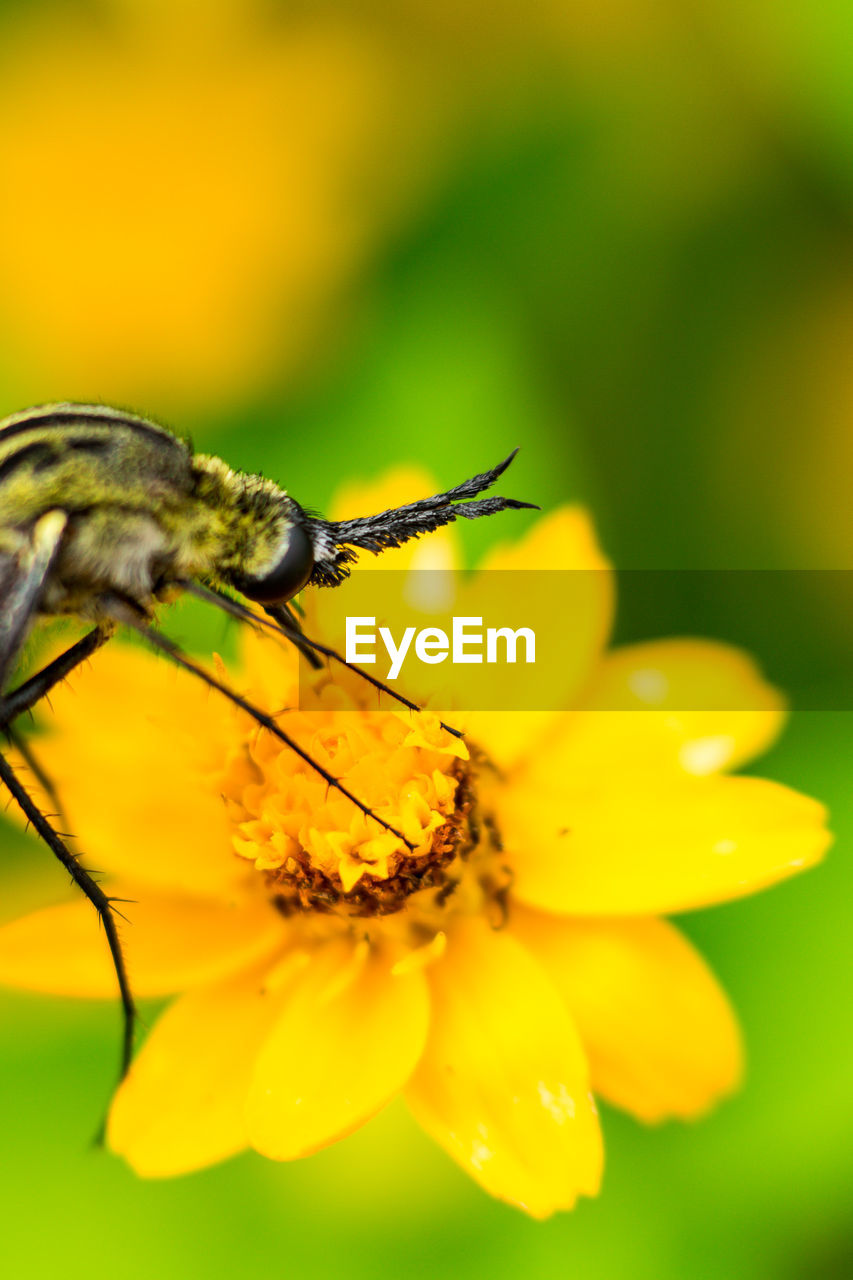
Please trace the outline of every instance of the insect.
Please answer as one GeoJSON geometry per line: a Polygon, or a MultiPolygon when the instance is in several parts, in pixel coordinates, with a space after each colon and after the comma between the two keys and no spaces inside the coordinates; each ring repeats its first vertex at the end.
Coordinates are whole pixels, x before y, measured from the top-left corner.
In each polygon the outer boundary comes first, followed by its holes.
{"type": "MultiPolygon", "coordinates": [[[[50,796],[52,788],[14,724],[123,626],[140,634],[150,645],[248,713],[375,821],[405,839],[300,747],[273,719],[203,668],[153,625],[157,608],[184,590],[245,621],[264,625],[294,643],[315,666],[323,659],[346,662],[339,653],[307,637],[290,602],[305,586],[334,587],[348,576],[360,548],[377,554],[461,518],[472,519],[533,504],[500,497],[479,498],[508,467],[515,453],[497,466],[440,494],[371,516],[334,523],[309,512],[270,480],[232,470],[218,457],[194,453],[186,441],[145,418],[105,406],[64,403],[31,408],[0,421],[0,730],[15,746],[50,796]],[[65,615],[92,625],[84,636],[31,677],[10,689],[16,661],[32,625],[40,618],[65,615]],[[260,615],[243,601],[262,606],[260,615]]],[[[116,908],[0,753],[0,779],[27,819],[93,905],[101,920],[115,970],[123,1009],[121,1073],[126,1073],[132,1056],[135,1009],[116,925],[116,908]]],[[[357,667],[358,674],[414,710],[415,705],[357,667]]]]}

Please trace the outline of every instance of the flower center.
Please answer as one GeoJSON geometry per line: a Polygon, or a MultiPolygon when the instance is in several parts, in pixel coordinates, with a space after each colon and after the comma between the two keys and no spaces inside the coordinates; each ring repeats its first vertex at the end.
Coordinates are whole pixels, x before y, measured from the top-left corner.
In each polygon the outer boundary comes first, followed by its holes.
{"type": "Polygon", "coordinates": [[[368,805],[373,813],[404,834],[412,848],[365,814],[295,754],[266,733],[241,743],[228,761],[221,787],[233,822],[233,846],[263,877],[265,890],[283,915],[310,912],[349,917],[385,917],[406,908],[429,930],[448,909],[481,910],[484,897],[498,901],[509,885],[509,873],[500,866],[500,841],[479,797],[481,777],[492,770],[482,758],[471,759],[466,745],[445,731],[432,713],[336,711],[288,712],[286,731],[321,765],[368,805]]]}

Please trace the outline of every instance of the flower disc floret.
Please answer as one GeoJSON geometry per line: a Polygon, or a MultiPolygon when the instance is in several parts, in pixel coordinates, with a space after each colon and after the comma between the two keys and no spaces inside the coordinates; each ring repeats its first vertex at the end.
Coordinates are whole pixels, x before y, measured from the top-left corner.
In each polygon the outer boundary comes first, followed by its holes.
{"type": "Polygon", "coordinates": [[[262,873],[269,895],[285,916],[303,910],[370,916],[397,912],[414,892],[444,886],[448,866],[470,848],[471,773],[466,746],[439,726],[434,717],[336,710],[328,712],[295,712],[288,715],[288,730],[321,766],[362,798],[376,818],[366,815],[293,752],[268,735],[255,736],[229,758],[220,786],[232,822],[234,851],[262,873]],[[393,832],[383,828],[375,818],[385,819],[406,837],[410,848],[393,832]]]}

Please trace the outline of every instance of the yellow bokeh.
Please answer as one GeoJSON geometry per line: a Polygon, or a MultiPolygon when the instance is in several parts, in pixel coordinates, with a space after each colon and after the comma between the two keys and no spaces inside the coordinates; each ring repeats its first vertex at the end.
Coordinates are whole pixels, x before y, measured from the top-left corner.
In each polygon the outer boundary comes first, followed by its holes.
{"type": "Polygon", "coordinates": [[[272,25],[262,8],[226,3],[114,4],[106,21],[96,25],[81,11],[35,10],[3,36],[0,81],[0,330],[6,386],[22,400],[72,395],[167,406],[232,399],[272,373],[281,374],[297,361],[364,258],[382,209],[381,183],[372,181],[383,165],[390,71],[376,44],[352,26],[327,16],[272,25]]]}

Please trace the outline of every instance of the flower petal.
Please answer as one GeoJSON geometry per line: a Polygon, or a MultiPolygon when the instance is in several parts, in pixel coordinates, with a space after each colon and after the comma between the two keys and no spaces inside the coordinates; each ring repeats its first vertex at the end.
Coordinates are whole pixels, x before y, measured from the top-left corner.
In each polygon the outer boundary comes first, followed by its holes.
{"type": "Polygon", "coordinates": [[[740,1034],[730,1005],[707,965],[679,931],[665,921],[652,918],[586,920],[562,919],[515,906],[511,918],[511,929],[550,974],[574,1017],[590,1062],[592,1085],[596,1093],[646,1121],[696,1116],[739,1084],[742,1066],[740,1034]]]}
{"type": "Polygon", "coordinates": [[[430,1015],[426,983],[419,970],[392,976],[392,958],[363,944],[354,951],[348,939],[328,943],[301,973],[256,1062],[248,1095],[247,1117],[251,1146],[273,1159],[294,1159],[314,1151],[352,1132],[383,1107],[405,1084],[421,1055],[430,1015]]]}
{"type": "Polygon", "coordinates": [[[620,768],[646,772],[668,768],[701,776],[738,766],[766,749],[778,735],[785,718],[784,698],[764,680],[749,657],[738,650],[716,642],[697,640],[673,640],[634,645],[612,652],[604,658],[578,712],[565,718],[539,750],[528,757],[525,775],[535,785],[560,785],[567,775],[577,779],[620,768]]]}
{"type": "Polygon", "coordinates": [[[248,1145],[245,1115],[245,1102],[255,1058],[285,995],[264,990],[263,970],[254,970],[225,982],[184,994],[161,1016],[116,1095],[110,1111],[107,1138],[111,1149],[124,1157],[141,1177],[168,1177],[198,1169],[233,1155],[248,1145]]]}
{"type": "Polygon", "coordinates": [[[445,956],[428,970],[433,998],[433,1018],[426,1052],[408,1088],[406,1097],[420,1123],[487,1191],[540,1217],[573,1205],[579,1194],[594,1195],[598,1190],[602,1164],[601,1136],[594,1105],[588,1090],[588,1069],[580,1041],[562,1000],[548,978],[524,948],[506,932],[494,932],[476,918],[456,924],[445,956]]]}
{"type": "Polygon", "coordinates": [[[148,653],[116,643],[101,651],[89,668],[81,668],[51,693],[51,732],[39,740],[39,759],[54,782],[69,817],[70,829],[85,836],[85,850],[93,864],[112,876],[197,895],[229,896],[247,882],[247,866],[232,853],[227,810],[211,778],[216,778],[234,736],[232,710],[201,683],[148,653]],[[117,715],[123,723],[115,730],[117,715]]]}
{"type": "Polygon", "coordinates": [[[520,900],[544,910],[570,914],[666,914],[744,896],[788,876],[818,861],[830,843],[824,806],[781,785],[756,778],[643,776],[627,779],[622,775],[584,784],[567,777],[561,789],[524,787],[521,782],[497,797],[500,830],[515,873],[513,892],[520,900]]]}
{"type": "Polygon", "coordinates": [[[479,566],[479,571],[504,571],[508,570],[577,572],[582,571],[598,575],[600,595],[599,602],[602,617],[610,624],[614,599],[614,582],[610,564],[601,552],[589,514],[581,507],[566,505],[540,517],[524,536],[500,543],[489,552],[479,566]]]}
{"type": "MultiPolygon", "coordinates": [[[[146,888],[138,901],[118,904],[128,921],[120,932],[132,989],[139,996],[163,995],[215,980],[250,964],[282,943],[285,921],[262,899],[237,908],[204,900],[159,895],[146,888]]],[[[115,997],[117,990],[116,978],[103,933],[92,905],[81,896],[73,901],[34,912],[0,928],[0,983],[54,994],[84,997],[115,997]]],[[[110,894],[128,892],[104,886],[110,894]]]]}
{"type": "MultiPolygon", "coordinates": [[[[554,570],[555,588],[562,591],[561,616],[571,615],[574,623],[564,636],[559,669],[553,672],[554,683],[549,704],[555,711],[515,712],[483,711],[467,712],[464,717],[466,730],[486,747],[491,758],[505,769],[525,757],[536,738],[548,729],[558,715],[575,704],[600,659],[612,624],[615,597],[613,573],[597,543],[588,513],[577,507],[564,507],[539,519],[526,536],[512,543],[502,544],[489,553],[469,586],[462,588],[455,612],[478,617],[485,613],[481,598],[489,599],[488,572],[513,570],[528,573],[554,570]]],[[[499,579],[499,590],[506,590],[506,574],[499,579]]]]}

